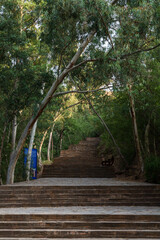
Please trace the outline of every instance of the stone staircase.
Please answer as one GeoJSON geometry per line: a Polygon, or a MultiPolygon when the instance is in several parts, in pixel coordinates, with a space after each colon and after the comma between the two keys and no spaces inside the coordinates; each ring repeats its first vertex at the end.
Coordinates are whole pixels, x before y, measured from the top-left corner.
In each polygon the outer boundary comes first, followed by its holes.
{"type": "Polygon", "coordinates": [[[132,216],[134,215],[78,215],[44,215],[46,214],[40,215],[35,214],[27,215],[13,215],[0,215],[0,239],[8,238],[6,239],[14,238],[19,239],[23,238],[40,239],[49,239],[59,238],[66,239],[66,238],[73,239],[79,238],[82,239],[86,238],[93,239],[102,239],[100,238],[109,239],[116,238],[120,239],[124,238],[126,239],[135,238],[139,239],[143,238],[156,239],[160,239],[160,216],[140,215],[132,216]]]}
{"type": "Polygon", "coordinates": [[[100,164],[102,160],[96,156],[97,152],[98,139],[95,138],[80,142],[77,146],[72,146],[67,150],[61,152],[61,156],[55,160],[54,164],[50,166],[46,166],[43,174],[43,178],[29,182],[20,183],[4,186],[0,186],[0,239],[7,240],[15,240],[40,239],[44,240],[51,239],[82,239],[101,239],[106,240],[113,239],[160,239],[160,185],[133,182],[119,181],[108,177],[114,176],[114,172],[113,168],[103,168],[100,164]],[[58,177],[52,179],[51,176],[58,177]],[[76,178],[78,177],[86,177],[84,178],[76,178]],[[74,175],[72,171],[75,171],[74,175]]]}
{"type": "Polygon", "coordinates": [[[0,186],[0,207],[6,208],[13,207],[48,207],[87,206],[160,206],[160,185],[144,185],[140,186],[24,186],[0,186]]]}
{"type": "Polygon", "coordinates": [[[67,238],[71,239],[82,238],[110,239],[115,238],[135,238],[139,239],[143,238],[156,239],[160,239],[160,185],[143,185],[97,186],[33,186],[0,186],[0,193],[0,224],[0,239],[8,238],[8,240],[13,238],[18,239],[25,238],[42,238],[60,238],[64,239],[67,238]],[[87,212],[92,206],[92,214],[87,212]],[[15,209],[14,214],[11,214],[12,207],[15,209]],[[151,214],[155,207],[156,213],[151,214]],[[98,212],[100,207],[103,214],[98,212]],[[134,209],[135,213],[128,213],[134,209]],[[28,210],[30,211],[24,214],[23,212],[28,210]],[[66,209],[71,213],[65,213],[66,209]],[[146,206],[144,215],[144,206],[146,206]],[[112,214],[110,212],[112,208],[112,214]]]}
{"type": "Polygon", "coordinates": [[[62,150],[60,156],[60,157],[54,159],[54,163],[51,165],[45,165],[44,168],[42,176],[43,178],[56,177],[75,177],[82,178],[89,177],[106,178],[104,177],[110,178],[115,177],[114,168],[112,167],[101,166],[103,165],[101,163],[103,159],[98,156],[97,148],[99,144],[99,138],[88,138],[85,140],[80,142],[79,144],[75,145],[71,145],[68,150],[62,150]]]}

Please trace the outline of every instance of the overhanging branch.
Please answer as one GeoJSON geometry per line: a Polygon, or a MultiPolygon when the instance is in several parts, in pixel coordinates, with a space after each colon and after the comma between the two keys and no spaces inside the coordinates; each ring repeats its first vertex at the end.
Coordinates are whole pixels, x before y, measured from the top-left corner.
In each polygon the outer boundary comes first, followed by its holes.
{"type": "Polygon", "coordinates": [[[83,93],[83,94],[86,93],[90,93],[100,91],[102,90],[106,90],[106,88],[98,88],[100,89],[90,90],[86,90],[82,91],[76,90],[68,91],[56,93],[52,96],[55,97],[68,94],[73,93],[80,93],[78,94],[83,93]]]}
{"type": "Polygon", "coordinates": [[[160,43],[155,46],[147,49],[140,49],[134,52],[122,55],[120,58],[121,59],[123,59],[132,55],[133,55],[137,54],[141,52],[145,52],[153,50],[159,47],[160,45],[160,43]]]}
{"type": "Polygon", "coordinates": [[[85,60],[76,65],[69,70],[71,71],[81,66],[81,65],[85,65],[83,64],[90,62],[94,62],[99,60],[101,59],[87,59],[89,60],[85,60]]]}
{"type": "MultiPolygon", "coordinates": [[[[143,52],[145,52],[153,50],[159,47],[160,47],[160,43],[155,46],[150,48],[144,49],[140,49],[134,52],[122,55],[122,56],[114,58],[108,58],[109,61],[114,61],[114,62],[118,60],[118,59],[122,59],[121,60],[136,54],[143,52]]],[[[69,72],[89,62],[103,61],[102,60],[104,59],[100,58],[98,59],[88,59],[83,61],[69,69],[68,68],[68,72],[69,72]]]]}

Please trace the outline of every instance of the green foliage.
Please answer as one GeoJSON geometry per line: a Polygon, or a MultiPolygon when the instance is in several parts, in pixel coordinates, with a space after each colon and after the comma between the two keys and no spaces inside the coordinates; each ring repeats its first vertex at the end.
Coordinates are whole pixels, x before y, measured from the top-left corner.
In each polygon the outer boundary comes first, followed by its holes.
{"type": "Polygon", "coordinates": [[[19,182],[27,180],[26,179],[26,170],[24,164],[24,151],[22,151],[20,156],[16,165],[15,172],[15,182],[19,182]]]}
{"type": "Polygon", "coordinates": [[[146,180],[151,183],[160,183],[160,157],[151,156],[145,159],[145,172],[146,180]]]}
{"type": "MultiPolygon", "coordinates": [[[[108,100],[101,103],[101,106],[103,106],[101,111],[101,115],[105,121],[110,130],[118,145],[122,153],[129,164],[131,164],[132,163],[135,156],[135,152],[133,134],[132,125],[132,121],[130,117],[126,92],[121,91],[123,92],[115,93],[115,97],[111,96],[108,100]]],[[[106,153],[113,153],[117,156],[117,151],[108,133],[105,131],[103,126],[102,125],[100,126],[101,132],[101,143],[103,147],[102,147],[106,153]]],[[[106,97],[103,98],[106,99],[106,97]]]]}
{"type": "Polygon", "coordinates": [[[39,87],[43,85],[46,80],[45,73],[47,76],[47,82],[50,79],[49,74],[46,73],[46,54],[39,57],[39,53],[42,52],[43,47],[40,48],[39,38],[38,35],[38,31],[35,25],[35,17],[33,12],[37,9],[35,4],[31,1],[28,2],[24,1],[12,0],[14,1],[2,1],[0,19],[1,17],[0,26],[0,54],[1,58],[0,67],[0,95],[3,96],[3,110],[4,106],[9,119],[11,119],[14,114],[18,115],[19,111],[29,106],[34,102],[38,102],[40,97],[40,91],[39,87]],[[33,34],[29,36],[27,35],[31,30],[33,34]],[[30,17],[28,13],[32,14],[30,17]],[[43,65],[42,63],[43,58],[43,65]]]}
{"type": "Polygon", "coordinates": [[[70,144],[76,144],[81,140],[86,138],[87,137],[93,137],[97,136],[96,121],[95,116],[89,114],[89,112],[85,111],[82,112],[73,114],[73,117],[69,119],[65,119],[64,129],[65,129],[64,133],[63,148],[66,149],[68,148],[70,144]]]}
{"type": "MultiPolygon", "coordinates": [[[[72,58],[80,45],[92,30],[96,32],[92,41],[87,47],[86,51],[78,59],[77,64],[89,59],[93,60],[72,71],[61,86],[58,86],[57,91],[65,91],[74,90],[72,79],[83,89],[93,89],[111,84],[111,95],[107,96],[106,92],[87,95],[91,100],[96,109],[106,122],[117,142],[123,154],[129,163],[134,160],[135,152],[132,122],[130,113],[129,94],[134,98],[138,129],[144,156],[146,147],[144,139],[146,127],[150,121],[149,140],[149,145],[151,153],[155,151],[159,157],[159,144],[160,122],[159,118],[160,102],[160,52],[159,47],[152,51],[145,51],[159,43],[160,25],[160,5],[158,0],[138,1],[120,0],[112,7],[110,1],[102,0],[32,0],[28,1],[18,0],[2,0],[0,7],[0,132],[1,136],[6,122],[7,127],[2,158],[2,175],[5,180],[9,157],[11,150],[11,123],[14,116],[18,117],[18,128],[17,139],[19,138],[29,119],[36,114],[38,105],[67,64],[72,58]],[[45,84],[44,95],[39,92],[45,84]],[[133,86],[130,92],[128,83],[133,86]]],[[[50,104],[39,118],[37,134],[34,145],[38,148],[42,139],[43,135],[47,128],[52,126],[55,119],[55,124],[53,134],[54,156],[59,155],[60,139],[63,131],[63,148],[67,149],[70,144],[74,144],[88,136],[96,136],[101,134],[102,141],[107,151],[116,151],[110,138],[99,121],[86,102],[83,94],[76,95],[69,95],[51,99],[50,104]],[[83,101],[82,105],[77,106],[62,113],[69,106],[78,101],[83,101]],[[60,117],[56,119],[59,113],[60,117]]],[[[16,180],[23,168],[22,163],[23,157],[22,155],[16,168],[16,180]]],[[[49,132],[43,146],[42,159],[46,159],[49,132]]],[[[29,136],[26,142],[27,147],[29,136]]]]}

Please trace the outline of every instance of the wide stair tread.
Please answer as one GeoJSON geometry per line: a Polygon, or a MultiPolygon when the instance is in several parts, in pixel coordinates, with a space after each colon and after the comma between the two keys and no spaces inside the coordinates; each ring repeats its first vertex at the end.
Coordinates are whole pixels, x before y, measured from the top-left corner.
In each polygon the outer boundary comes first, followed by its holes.
{"type": "Polygon", "coordinates": [[[47,215],[43,214],[39,214],[21,215],[14,214],[12,215],[0,215],[0,238],[4,237],[10,239],[13,237],[25,238],[37,238],[35,237],[42,238],[69,238],[74,239],[81,238],[103,238],[131,238],[145,238],[160,239],[160,215],[112,215],[108,214],[100,215],[93,214],[89,215],[85,215],[69,214],[70,215],[58,214],[59,215],[51,214],[47,215]]]}
{"type": "Polygon", "coordinates": [[[65,206],[160,206],[160,185],[153,185],[145,186],[140,186],[25,186],[25,188],[22,186],[8,186],[0,188],[0,207],[13,207],[30,206],[35,207],[44,206],[48,207],[65,206]]]}

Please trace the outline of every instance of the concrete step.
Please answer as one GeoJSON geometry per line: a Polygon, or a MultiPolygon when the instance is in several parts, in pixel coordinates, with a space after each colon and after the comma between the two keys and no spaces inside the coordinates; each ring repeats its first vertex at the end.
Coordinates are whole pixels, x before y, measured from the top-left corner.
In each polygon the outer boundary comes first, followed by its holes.
{"type": "MultiPolygon", "coordinates": [[[[83,174],[84,175],[80,174],[82,175],[75,174],[77,175],[69,174],[49,174],[51,175],[47,174],[45,175],[43,175],[42,178],[54,178],[54,177],[58,178],[62,178],[66,177],[65,178],[69,177],[76,178],[86,178],[84,177],[91,178],[95,177],[100,178],[105,178],[106,176],[106,174],[101,175],[95,174],[97,175],[93,174],[95,175],[83,174]]],[[[107,178],[112,178],[115,176],[113,175],[107,175],[107,178]]]]}
{"type": "Polygon", "coordinates": [[[75,203],[76,199],[72,202],[70,202],[66,201],[53,203],[54,200],[53,200],[48,203],[49,202],[44,203],[40,202],[29,202],[27,203],[26,201],[20,202],[19,201],[17,202],[11,203],[13,202],[5,203],[5,202],[0,204],[0,208],[9,208],[26,207],[61,207],[65,206],[63,207],[87,206],[92,206],[96,207],[101,206],[138,206],[151,206],[158,207],[160,206],[160,202],[141,202],[143,201],[135,202],[111,202],[105,202],[107,201],[101,202],[92,202],[88,201],[80,202],[75,203]]]}
{"type": "Polygon", "coordinates": [[[129,198],[131,199],[121,197],[121,198],[104,197],[98,196],[97,197],[93,196],[92,197],[86,196],[80,196],[82,195],[77,196],[73,196],[67,195],[69,196],[53,197],[44,197],[39,199],[38,200],[36,196],[32,197],[26,196],[12,198],[8,199],[9,198],[1,199],[0,198],[0,203],[3,203],[5,200],[5,203],[10,202],[20,201],[18,202],[26,201],[33,202],[31,201],[39,202],[37,203],[44,201],[49,202],[53,200],[54,200],[54,202],[62,201],[65,202],[69,201],[71,202],[76,200],[79,202],[85,202],[89,201],[92,202],[96,202],[96,201],[100,203],[103,202],[107,202],[105,203],[112,202],[126,202],[130,203],[131,201],[134,202],[138,202],[142,201],[143,203],[152,202],[159,202],[159,197],[157,198],[149,198],[145,199],[141,198],[129,198]]]}
{"type": "Polygon", "coordinates": [[[46,220],[40,221],[19,221],[15,220],[17,221],[0,221],[0,229],[51,229],[59,229],[64,230],[62,229],[73,230],[79,229],[88,230],[117,230],[148,230],[150,229],[155,230],[159,230],[160,228],[160,222],[131,222],[133,221],[127,222],[120,222],[112,221],[108,222],[104,221],[99,222],[87,221],[50,221],[46,220]]]}
{"type": "Polygon", "coordinates": [[[137,231],[136,229],[130,230],[96,230],[98,229],[92,230],[79,230],[81,229],[72,230],[62,229],[64,230],[50,229],[36,229],[32,230],[20,229],[11,229],[13,230],[7,229],[0,229],[0,237],[20,237],[45,238],[65,238],[69,237],[73,239],[80,238],[86,238],[111,238],[115,237],[124,238],[130,237],[128,238],[146,238],[144,237],[151,238],[160,238],[160,230],[149,230],[151,229],[145,230],[139,230],[137,231]]]}
{"type": "Polygon", "coordinates": [[[106,222],[119,222],[123,223],[134,222],[140,222],[151,223],[149,222],[159,223],[160,221],[160,215],[148,215],[144,214],[142,215],[126,214],[128,215],[122,214],[95,214],[68,214],[44,214],[46,213],[40,214],[24,214],[20,213],[22,214],[1,214],[0,217],[0,221],[6,222],[9,221],[21,221],[19,222],[27,221],[31,222],[32,221],[55,221],[62,222],[60,221],[71,222],[78,222],[76,221],[83,222],[91,222],[89,221],[100,223],[105,221],[106,222]]]}
{"type": "Polygon", "coordinates": [[[44,166],[44,170],[51,170],[58,169],[56,170],[60,169],[59,170],[66,168],[68,170],[73,169],[71,170],[75,170],[77,171],[81,169],[81,170],[85,171],[86,170],[97,170],[102,169],[100,170],[105,169],[107,171],[112,171],[115,169],[112,167],[106,167],[101,165],[101,161],[96,161],[92,163],[92,166],[88,164],[89,163],[85,160],[80,162],[79,161],[76,165],[75,162],[73,165],[73,162],[71,167],[71,165],[68,161],[64,162],[65,161],[54,162],[54,164],[52,165],[46,165],[44,166]],[[78,166],[80,169],[77,168],[78,166]]]}
{"type": "Polygon", "coordinates": [[[51,171],[58,170],[56,171],[64,170],[72,172],[72,170],[77,171],[75,172],[83,171],[81,172],[86,172],[90,170],[91,171],[100,171],[105,170],[107,172],[111,172],[115,169],[111,168],[109,168],[101,166],[96,166],[82,165],[78,165],[78,164],[75,166],[70,167],[72,166],[70,166],[68,167],[64,165],[59,164],[58,166],[53,165],[53,167],[51,164],[51,167],[44,168],[44,171],[51,171]],[[79,169],[77,168],[78,166],[79,168],[79,169]]]}
{"type": "MultiPolygon", "coordinates": [[[[33,238],[3,238],[5,237],[1,238],[0,236],[0,240],[33,240],[33,238]]],[[[135,240],[135,238],[112,238],[112,240],[135,240]]],[[[97,238],[76,238],[76,240],[97,240],[97,238]]],[[[54,240],[70,240],[74,238],[72,238],[54,238],[54,240]]],[[[34,238],[34,240],[48,240],[48,238],[34,238]]],[[[152,240],[156,238],[144,238],[146,239],[142,238],[138,238],[141,240],[152,240]]],[[[111,240],[111,238],[99,238],[102,240],[111,240]]]]}
{"type": "Polygon", "coordinates": [[[153,200],[160,200],[160,194],[154,194],[147,196],[147,194],[140,193],[136,195],[137,194],[125,194],[119,193],[121,194],[103,193],[104,194],[98,193],[93,193],[92,196],[88,193],[83,192],[81,193],[58,193],[38,193],[31,193],[25,194],[27,193],[17,194],[4,194],[0,196],[0,201],[8,200],[27,199],[52,199],[50,198],[59,199],[74,199],[72,198],[94,199],[92,200],[99,198],[97,199],[106,200],[129,200],[135,200],[139,199],[144,201],[153,200]]]}
{"type": "MultiPolygon", "coordinates": [[[[33,240],[33,238],[3,238],[5,237],[1,238],[0,236],[0,240],[33,240]]],[[[135,238],[112,238],[112,240],[135,240],[135,238]]],[[[97,240],[97,238],[76,238],[76,240],[97,240]]],[[[54,240],[71,240],[71,239],[73,240],[73,238],[54,238],[54,240]]],[[[138,238],[138,239],[143,240],[152,240],[156,238],[144,238],[146,239],[142,238],[138,238]]],[[[34,240],[48,240],[48,238],[34,238],[34,240]]],[[[111,238],[100,238],[100,240],[111,240],[111,238]]]]}
{"type": "Polygon", "coordinates": [[[120,185],[116,184],[118,185],[94,185],[96,186],[90,185],[79,185],[81,186],[75,185],[68,185],[64,186],[60,185],[56,186],[43,186],[25,185],[27,186],[19,185],[4,185],[0,186],[0,193],[7,192],[13,192],[15,193],[16,191],[20,193],[21,192],[29,192],[33,191],[34,193],[35,189],[37,193],[39,191],[44,192],[50,191],[65,192],[75,192],[84,191],[89,192],[87,191],[94,192],[111,192],[115,193],[117,192],[136,193],[140,192],[141,193],[147,193],[149,194],[154,192],[155,193],[160,192],[160,185],[151,184],[145,185],[141,184],[137,185],[130,185],[128,184],[124,185],[120,185]]]}
{"type": "MultiPolygon", "coordinates": [[[[89,193],[81,193],[83,194],[77,193],[72,193],[72,195],[67,193],[43,193],[45,194],[37,193],[24,193],[20,194],[16,193],[18,194],[4,194],[0,195],[0,201],[8,200],[27,199],[35,199],[39,198],[44,199],[48,199],[52,198],[56,199],[77,198],[81,197],[85,198],[89,198],[91,197],[89,193]]],[[[107,200],[111,199],[115,200],[114,199],[135,199],[148,200],[155,199],[159,200],[160,198],[160,194],[152,194],[148,196],[149,195],[141,193],[137,194],[113,194],[103,193],[99,194],[97,193],[93,193],[92,196],[94,198],[99,198],[107,200]]]]}
{"type": "Polygon", "coordinates": [[[160,185],[143,185],[136,185],[94,186],[26,186],[4,186],[0,187],[0,205],[1,209],[0,220],[0,239],[23,239],[27,238],[38,239],[44,238],[51,239],[68,239],[86,239],[113,239],[115,238],[128,239],[132,238],[137,239],[145,238],[156,239],[160,239],[160,213],[158,213],[159,207],[154,208],[153,206],[160,206],[160,185]],[[102,207],[102,206],[116,206],[114,207],[102,207]],[[144,208],[144,206],[151,206],[150,208],[144,208]],[[6,215],[4,209],[1,207],[6,208],[6,215]],[[136,208],[138,212],[134,213],[136,208]],[[92,210],[88,209],[93,206],[92,210]],[[30,210],[26,210],[28,206],[30,210]],[[100,205],[102,210],[99,210],[100,205]],[[127,208],[126,206],[132,206],[127,208]],[[139,206],[137,208],[133,206],[139,206]],[[19,206],[20,210],[17,210],[19,206]],[[125,214],[119,214],[125,212],[125,214]],[[16,208],[14,212],[14,207],[16,208]],[[99,214],[100,212],[104,214],[99,214]]]}

